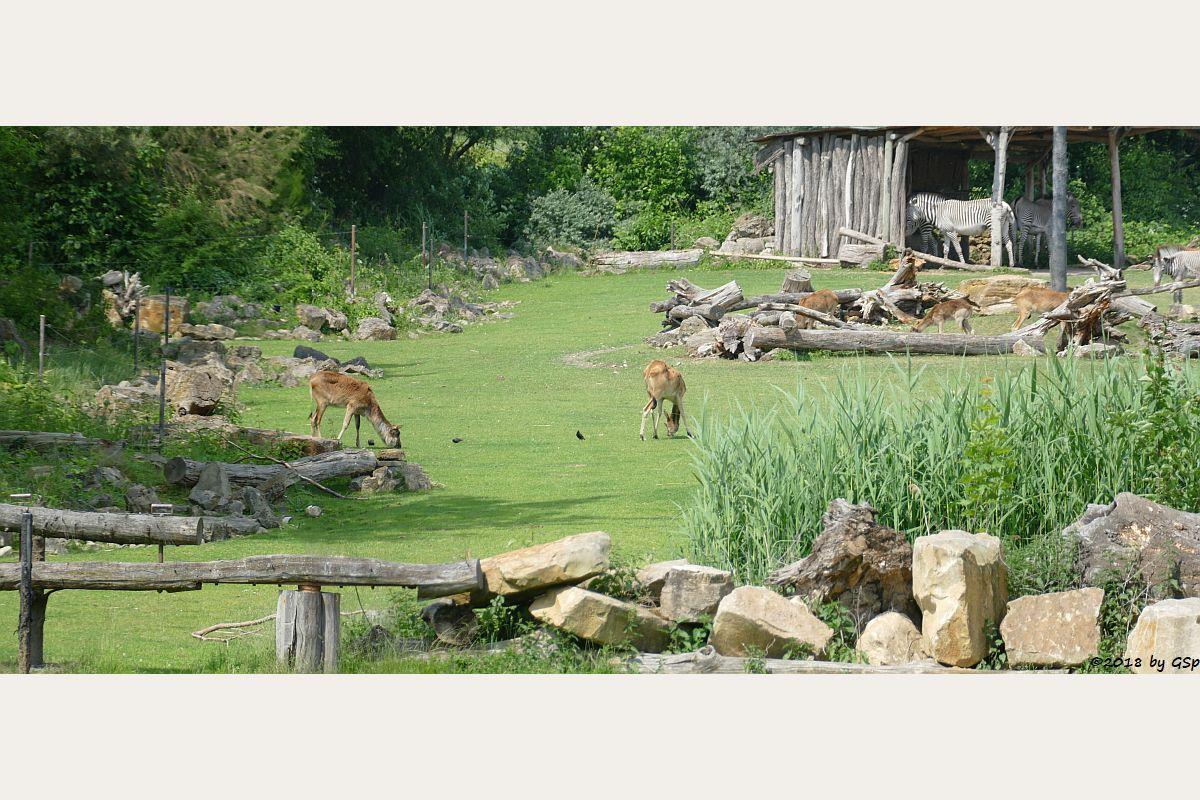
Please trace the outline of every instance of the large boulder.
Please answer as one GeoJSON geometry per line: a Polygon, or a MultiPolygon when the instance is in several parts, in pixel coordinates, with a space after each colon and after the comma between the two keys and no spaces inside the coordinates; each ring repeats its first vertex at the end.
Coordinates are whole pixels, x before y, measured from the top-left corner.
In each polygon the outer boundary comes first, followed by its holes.
{"type": "Polygon", "coordinates": [[[808,556],[775,572],[769,579],[772,585],[792,587],[795,594],[819,603],[837,600],[863,620],[890,610],[918,618],[912,589],[912,548],[904,534],[875,522],[876,510],[867,504],[854,505],[839,497],[832,501],[822,519],[823,531],[813,542],[808,556]]]}
{"type": "Polygon", "coordinates": [[[242,489],[242,501],[245,507],[245,513],[256,520],[264,528],[279,528],[281,523],[278,517],[261,491],[255,487],[247,486],[242,489]]]}
{"type": "Polygon", "coordinates": [[[719,654],[729,656],[742,656],[763,655],[767,657],[781,657],[796,649],[808,650],[815,655],[821,655],[834,632],[816,617],[799,598],[787,599],[765,587],[742,586],[735,589],[720,602],[714,620],[710,642],[719,654]]]}
{"type": "Polygon", "coordinates": [[[635,574],[636,581],[644,591],[656,601],[658,601],[668,573],[672,568],[689,564],[686,559],[671,560],[653,563],[638,570],[635,574]]]}
{"type": "Polygon", "coordinates": [[[166,403],[179,415],[192,414],[205,416],[213,414],[225,394],[233,385],[234,373],[218,359],[211,357],[206,361],[190,365],[167,361],[166,403]]]}
{"type": "Polygon", "coordinates": [[[188,500],[207,511],[218,511],[227,507],[233,499],[231,485],[228,473],[223,463],[215,461],[206,463],[201,470],[198,480],[189,493],[188,500]]]}
{"type": "Polygon", "coordinates": [[[1019,597],[1009,602],[1000,630],[1010,666],[1079,666],[1098,653],[1100,639],[1099,614],[1104,592],[1100,587],[1019,597]]]}
{"type": "Polygon", "coordinates": [[[1063,536],[1077,543],[1077,566],[1085,585],[1101,584],[1108,575],[1136,574],[1142,582],[1150,586],[1152,597],[1163,598],[1173,594],[1169,585],[1172,579],[1177,579],[1181,594],[1192,597],[1200,596],[1200,514],[1181,511],[1129,493],[1120,493],[1110,505],[1089,505],[1081,517],[1063,531],[1063,536]]]}
{"type": "Polygon", "coordinates": [[[200,341],[213,341],[233,339],[236,335],[236,331],[232,328],[217,323],[199,324],[182,323],[178,329],[178,334],[200,341]]]}
{"type": "MultiPolygon", "coordinates": [[[[150,295],[141,299],[140,306],[140,329],[159,333],[163,333],[167,315],[166,299],[165,295],[150,295]]],[[[172,332],[178,331],[180,325],[188,321],[190,304],[186,297],[171,295],[170,328],[172,332]]]]}
{"type": "Polygon", "coordinates": [[[982,278],[965,280],[959,283],[957,290],[965,294],[980,307],[979,314],[988,315],[1006,313],[1015,313],[1016,309],[1012,302],[1017,293],[1028,287],[1048,288],[1049,284],[1044,280],[1017,275],[999,275],[982,278]]]}
{"type": "Polygon", "coordinates": [[[309,304],[298,304],[295,308],[295,313],[300,324],[315,331],[320,331],[326,325],[327,319],[327,315],[325,309],[309,304]]]}
{"type": "Polygon", "coordinates": [[[670,641],[670,624],[650,611],[633,604],[574,586],[552,591],[537,597],[529,607],[530,614],[544,624],[558,628],[595,644],[631,646],[641,651],[660,652],[670,641]]]}
{"type": "Polygon", "coordinates": [[[865,625],[856,645],[856,649],[873,665],[901,665],[923,660],[927,658],[923,638],[913,621],[907,615],[890,611],[873,618],[865,625]]]}
{"type": "Polygon", "coordinates": [[[302,323],[291,330],[289,337],[295,339],[302,339],[315,342],[320,341],[321,337],[319,330],[310,328],[302,323]]]}
{"type": "Polygon", "coordinates": [[[384,319],[377,317],[368,317],[361,320],[354,334],[355,340],[395,340],[397,331],[384,319]]]}
{"type": "Polygon", "coordinates": [[[983,660],[988,651],[987,628],[989,624],[998,624],[1003,618],[1007,601],[1006,572],[999,539],[984,533],[974,534],[959,530],[948,530],[936,534],[918,537],[913,546],[913,593],[922,613],[922,632],[928,652],[940,663],[952,666],[971,667],[983,660]]]}
{"type": "Polygon", "coordinates": [[[513,596],[528,595],[567,583],[575,583],[599,574],[608,568],[612,543],[608,533],[598,531],[580,534],[483,559],[479,563],[484,576],[487,591],[490,595],[513,596]]]}
{"type": "Polygon", "coordinates": [[[733,577],[731,572],[710,567],[690,564],[675,567],[669,570],[664,581],[660,597],[660,604],[663,615],[676,622],[695,623],[714,615],[722,599],[734,589],[733,577]]]}
{"type": "Polygon", "coordinates": [[[126,509],[132,513],[150,513],[152,506],[160,502],[155,489],[135,482],[125,489],[124,496],[126,509]]]}
{"type": "Polygon", "coordinates": [[[1133,673],[1181,673],[1200,675],[1200,598],[1190,598],[1162,600],[1143,609],[1134,628],[1129,634],[1124,656],[1133,673]]]}
{"type": "Polygon", "coordinates": [[[326,327],[333,332],[341,332],[348,328],[348,317],[343,313],[334,309],[325,308],[326,318],[326,327]]]}

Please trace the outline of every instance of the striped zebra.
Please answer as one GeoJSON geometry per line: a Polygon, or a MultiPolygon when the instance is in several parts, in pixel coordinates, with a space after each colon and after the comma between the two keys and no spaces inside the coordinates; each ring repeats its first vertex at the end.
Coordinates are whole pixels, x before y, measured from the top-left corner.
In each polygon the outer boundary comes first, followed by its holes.
{"type": "MultiPolygon", "coordinates": [[[[1018,234],[1017,251],[1018,258],[1023,258],[1024,246],[1030,236],[1034,236],[1034,265],[1038,260],[1043,235],[1048,235],[1052,214],[1052,198],[1044,197],[1034,200],[1028,200],[1023,197],[1018,199],[1013,207],[1018,234]]],[[[1071,193],[1067,194],[1067,225],[1072,228],[1082,226],[1081,209],[1077,200],[1071,193]]]]}
{"type": "MultiPolygon", "coordinates": [[[[970,201],[946,200],[937,206],[934,221],[934,225],[942,235],[944,240],[944,248],[943,257],[950,258],[949,252],[952,244],[961,263],[966,264],[959,238],[963,236],[975,236],[989,230],[991,225],[992,201],[989,197],[970,201]]],[[[1008,254],[1009,266],[1015,266],[1012,244],[1013,211],[1007,202],[1000,202],[1003,218],[1001,228],[1002,242],[1008,254]]]]}
{"type": "Polygon", "coordinates": [[[906,211],[906,236],[914,236],[919,231],[924,252],[933,253],[936,246],[936,239],[934,233],[934,220],[936,216],[937,207],[948,199],[943,195],[931,192],[920,192],[912,195],[909,199],[906,211]]]}
{"type": "MultiPolygon", "coordinates": [[[[1179,281],[1191,277],[1200,277],[1200,249],[1189,249],[1179,245],[1163,245],[1156,248],[1153,258],[1153,276],[1155,288],[1159,286],[1164,273],[1169,274],[1173,281],[1179,281]]],[[[1173,293],[1173,299],[1176,304],[1181,303],[1183,298],[1182,289],[1176,289],[1173,293]]]]}

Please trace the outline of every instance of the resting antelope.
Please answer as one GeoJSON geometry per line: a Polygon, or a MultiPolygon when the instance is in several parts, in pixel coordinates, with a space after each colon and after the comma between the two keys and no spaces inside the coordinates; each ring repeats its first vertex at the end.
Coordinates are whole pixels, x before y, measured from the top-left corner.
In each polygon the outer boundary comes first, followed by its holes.
{"type": "Polygon", "coordinates": [[[1057,307],[1068,298],[1070,292],[1062,291],[1062,292],[1043,287],[1029,286],[1018,292],[1014,297],[1012,301],[1020,313],[1013,326],[1012,331],[1019,330],[1032,313],[1044,313],[1057,307]]]}
{"type": "Polygon", "coordinates": [[[643,374],[646,389],[650,399],[643,410],[640,434],[641,441],[645,440],[644,432],[648,415],[654,415],[653,438],[657,439],[658,418],[664,414],[662,406],[663,400],[670,400],[672,404],[672,412],[666,418],[666,428],[669,436],[674,437],[682,419],[686,434],[690,437],[690,431],[682,417],[682,401],[687,388],[680,372],[660,360],[653,360],[646,367],[643,374]]]}
{"type": "Polygon", "coordinates": [[[934,305],[924,317],[911,327],[914,332],[921,332],[935,323],[938,328],[938,333],[942,332],[944,323],[951,321],[957,321],[965,333],[971,334],[972,330],[969,320],[973,312],[978,306],[969,299],[952,299],[934,305]]]}
{"type": "Polygon", "coordinates": [[[346,431],[352,417],[355,423],[356,447],[360,446],[360,429],[361,419],[364,415],[375,428],[386,445],[390,447],[401,447],[398,426],[393,425],[385,418],[370,386],[365,382],[340,373],[322,370],[315,373],[310,380],[310,394],[315,404],[315,410],[310,414],[311,434],[315,437],[320,437],[320,427],[325,411],[330,406],[346,408],[342,426],[336,438],[340,440],[346,431]]]}
{"type": "MultiPolygon", "coordinates": [[[[832,316],[837,316],[840,309],[840,304],[836,293],[828,289],[820,289],[799,300],[798,305],[832,316]]],[[[802,315],[796,315],[796,328],[808,329],[816,326],[816,320],[802,315]]]]}

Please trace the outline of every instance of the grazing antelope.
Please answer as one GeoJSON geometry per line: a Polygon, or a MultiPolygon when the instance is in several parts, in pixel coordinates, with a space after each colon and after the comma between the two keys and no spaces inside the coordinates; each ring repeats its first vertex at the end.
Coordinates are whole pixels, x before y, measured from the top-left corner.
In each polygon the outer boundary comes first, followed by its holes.
{"type": "Polygon", "coordinates": [[[1018,330],[1032,313],[1043,313],[1054,309],[1067,299],[1069,292],[1063,291],[1058,291],[1042,287],[1031,286],[1023,289],[1015,295],[1012,302],[1017,307],[1019,314],[1013,326],[1012,331],[1018,330]]]}
{"type": "Polygon", "coordinates": [[[935,323],[938,328],[938,333],[942,333],[943,325],[950,321],[957,321],[961,326],[963,331],[968,334],[973,333],[969,320],[973,312],[979,306],[968,298],[943,301],[934,305],[924,317],[911,327],[914,332],[921,332],[935,323]]]}
{"type": "Polygon", "coordinates": [[[385,418],[370,386],[365,382],[337,372],[323,370],[315,373],[309,381],[310,393],[316,407],[310,415],[311,433],[313,437],[320,437],[320,427],[325,411],[330,406],[346,408],[342,426],[336,438],[340,440],[346,431],[352,417],[355,423],[356,447],[360,446],[360,430],[361,418],[365,415],[388,447],[401,447],[398,426],[393,425],[385,418]]]}
{"type": "Polygon", "coordinates": [[[652,360],[643,371],[645,386],[650,399],[643,410],[640,437],[643,442],[647,415],[654,416],[653,430],[653,438],[657,439],[658,418],[664,414],[662,406],[663,400],[670,400],[672,404],[672,412],[666,418],[666,428],[669,436],[673,437],[678,430],[682,419],[686,434],[691,437],[690,431],[682,417],[682,401],[687,388],[680,372],[660,360],[652,360]]]}
{"type": "MultiPolygon", "coordinates": [[[[836,317],[840,309],[840,304],[836,293],[828,289],[821,289],[810,294],[799,301],[798,305],[836,317]]],[[[796,327],[806,329],[812,328],[818,323],[814,319],[801,315],[796,315],[796,327]]]]}

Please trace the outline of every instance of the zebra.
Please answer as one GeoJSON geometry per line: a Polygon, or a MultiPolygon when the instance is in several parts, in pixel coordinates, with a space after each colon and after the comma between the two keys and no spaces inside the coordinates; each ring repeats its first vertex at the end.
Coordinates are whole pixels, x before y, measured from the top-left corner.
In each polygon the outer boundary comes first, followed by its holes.
{"type": "MultiPolygon", "coordinates": [[[[1044,197],[1034,200],[1028,200],[1023,197],[1018,199],[1013,207],[1018,234],[1017,253],[1022,259],[1025,244],[1030,235],[1034,235],[1034,265],[1039,258],[1042,236],[1048,233],[1052,214],[1052,198],[1044,197]]],[[[1067,226],[1074,228],[1082,225],[1081,209],[1077,200],[1072,194],[1067,193],[1067,226]]]]}
{"type": "MultiPolygon", "coordinates": [[[[1156,289],[1160,284],[1164,272],[1170,275],[1173,281],[1179,281],[1191,276],[1200,276],[1200,249],[1191,249],[1178,245],[1161,245],[1154,250],[1153,261],[1153,279],[1156,289]]],[[[1183,295],[1182,289],[1176,289],[1173,293],[1173,299],[1176,304],[1182,303],[1183,295]]]]}
{"type": "MultiPolygon", "coordinates": [[[[942,235],[944,240],[943,257],[949,258],[952,244],[961,263],[966,264],[959,237],[978,235],[990,229],[993,201],[989,198],[966,201],[948,200],[938,204],[934,220],[934,225],[942,235]]],[[[1012,244],[1013,211],[1006,202],[1001,201],[1002,215],[1001,235],[1003,244],[1007,251],[1010,266],[1015,266],[1012,244]]]]}
{"type": "Polygon", "coordinates": [[[919,231],[924,252],[933,253],[936,246],[936,239],[934,233],[934,220],[936,215],[937,207],[948,199],[946,196],[932,192],[919,192],[909,198],[906,213],[906,236],[912,236],[919,231]]]}

